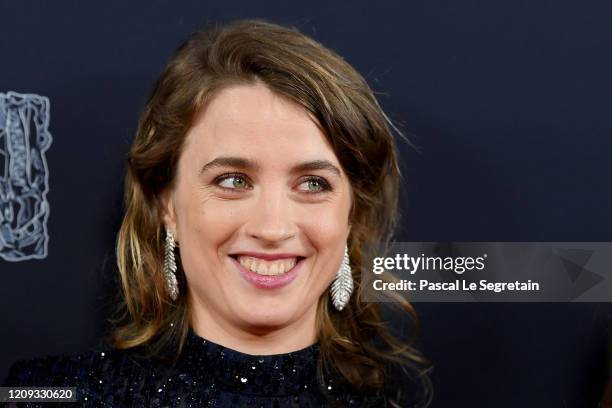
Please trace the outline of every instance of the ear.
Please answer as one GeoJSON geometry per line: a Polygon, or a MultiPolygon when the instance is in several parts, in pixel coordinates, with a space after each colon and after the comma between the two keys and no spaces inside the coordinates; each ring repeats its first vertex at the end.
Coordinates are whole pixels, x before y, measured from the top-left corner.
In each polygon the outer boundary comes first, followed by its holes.
{"type": "Polygon", "coordinates": [[[178,236],[176,216],[174,200],[174,194],[172,188],[166,188],[160,195],[159,199],[160,205],[160,212],[162,221],[164,225],[164,229],[169,229],[174,236],[175,239],[178,243],[178,236]]]}

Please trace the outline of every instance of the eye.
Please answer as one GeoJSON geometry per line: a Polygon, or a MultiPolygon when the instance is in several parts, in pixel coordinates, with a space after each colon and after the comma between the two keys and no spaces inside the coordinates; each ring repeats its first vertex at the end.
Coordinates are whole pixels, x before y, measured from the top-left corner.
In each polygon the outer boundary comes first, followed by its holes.
{"type": "Polygon", "coordinates": [[[215,184],[225,189],[230,190],[234,190],[247,189],[249,185],[245,177],[239,174],[227,174],[219,176],[215,181],[215,184]]]}
{"type": "Polygon", "coordinates": [[[332,190],[331,186],[324,178],[315,176],[308,176],[299,186],[305,185],[305,189],[299,189],[302,191],[308,193],[319,193],[332,190]]]}

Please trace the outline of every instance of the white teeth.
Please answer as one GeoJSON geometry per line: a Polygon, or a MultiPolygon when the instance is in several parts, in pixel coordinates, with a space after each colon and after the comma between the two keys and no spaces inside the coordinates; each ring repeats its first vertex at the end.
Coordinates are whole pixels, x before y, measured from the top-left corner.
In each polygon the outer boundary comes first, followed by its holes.
{"type": "Polygon", "coordinates": [[[276,263],[274,263],[269,269],[269,273],[272,275],[277,275],[279,270],[280,269],[278,264],[276,263]]]}
{"type": "Polygon", "coordinates": [[[269,261],[257,258],[245,256],[237,256],[238,260],[242,266],[256,273],[263,275],[279,275],[292,269],[297,262],[297,258],[286,258],[281,260],[269,261]]]}

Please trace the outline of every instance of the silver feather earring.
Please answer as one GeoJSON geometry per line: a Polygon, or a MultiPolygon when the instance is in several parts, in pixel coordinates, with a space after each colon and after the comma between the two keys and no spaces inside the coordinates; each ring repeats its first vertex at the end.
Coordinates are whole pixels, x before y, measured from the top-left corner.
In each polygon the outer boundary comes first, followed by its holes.
{"type": "Polygon", "coordinates": [[[178,286],[176,276],[177,266],[176,264],[174,251],[175,249],[176,243],[172,234],[169,230],[166,230],[165,248],[165,252],[163,268],[164,274],[165,276],[167,289],[170,296],[173,301],[177,300],[178,292],[178,286]]]}
{"type": "Polygon", "coordinates": [[[346,306],[353,290],[353,281],[348,250],[348,245],[345,245],[345,250],[342,263],[331,286],[331,295],[333,304],[336,309],[340,311],[346,306]]]}

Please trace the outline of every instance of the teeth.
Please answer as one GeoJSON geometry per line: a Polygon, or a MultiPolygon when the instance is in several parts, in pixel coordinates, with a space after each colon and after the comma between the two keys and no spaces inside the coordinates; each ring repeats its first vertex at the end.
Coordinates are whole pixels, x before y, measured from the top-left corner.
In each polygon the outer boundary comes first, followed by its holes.
{"type": "Polygon", "coordinates": [[[262,259],[245,256],[237,256],[238,260],[242,266],[256,273],[263,275],[279,275],[288,271],[294,267],[297,261],[297,258],[288,258],[280,260],[268,261],[262,259]]]}

